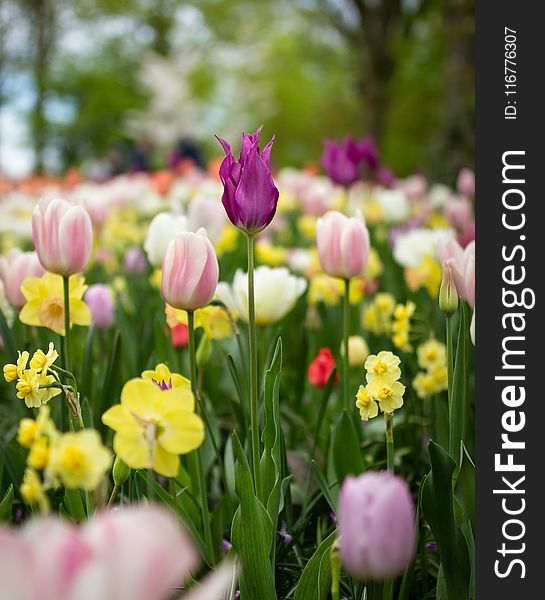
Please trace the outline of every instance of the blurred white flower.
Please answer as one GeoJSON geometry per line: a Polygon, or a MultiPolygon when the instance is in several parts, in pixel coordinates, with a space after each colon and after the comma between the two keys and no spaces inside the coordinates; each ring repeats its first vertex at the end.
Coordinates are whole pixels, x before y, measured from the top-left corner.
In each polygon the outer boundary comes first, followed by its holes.
{"type": "Polygon", "coordinates": [[[175,237],[176,233],[187,230],[187,220],[185,216],[164,212],[156,215],[151,222],[147,233],[147,237],[144,245],[144,249],[147,255],[149,261],[153,267],[158,268],[162,266],[168,243],[175,237]]]}
{"type": "Polygon", "coordinates": [[[375,194],[374,197],[381,207],[383,220],[389,223],[400,223],[404,222],[409,218],[410,212],[409,202],[404,192],[400,190],[379,189],[375,194]]]}
{"type": "Polygon", "coordinates": [[[393,252],[395,260],[404,267],[415,267],[419,266],[426,255],[437,257],[437,252],[436,248],[438,243],[444,242],[455,238],[455,232],[450,229],[436,229],[416,228],[398,236],[395,245],[393,252]]]}
{"type": "MultiPolygon", "coordinates": [[[[261,266],[254,270],[256,324],[265,325],[277,322],[281,319],[291,310],[307,288],[307,281],[290,273],[286,267],[271,268],[267,266],[261,266]]],[[[216,288],[216,297],[220,300],[236,315],[247,322],[248,318],[248,274],[239,269],[235,274],[232,285],[221,281],[216,288]]]]}

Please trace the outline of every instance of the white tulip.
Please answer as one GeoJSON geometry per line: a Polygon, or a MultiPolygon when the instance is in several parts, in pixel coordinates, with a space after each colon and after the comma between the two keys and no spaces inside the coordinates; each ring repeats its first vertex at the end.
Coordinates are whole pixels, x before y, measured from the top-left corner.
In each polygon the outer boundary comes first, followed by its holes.
{"type": "MultiPolygon", "coordinates": [[[[271,268],[267,266],[261,266],[254,270],[255,302],[256,324],[265,325],[277,322],[281,319],[291,310],[307,288],[307,281],[290,273],[286,267],[271,268]]],[[[236,271],[232,285],[221,281],[216,288],[216,295],[235,315],[248,322],[248,275],[241,270],[236,271]]]]}
{"type": "Polygon", "coordinates": [[[174,239],[175,235],[180,232],[187,230],[186,222],[186,217],[182,215],[176,215],[164,212],[156,215],[151,222],[148,231],[144,247],[146,253],[149,261],[153,267],[158,268],[162,266],[167,247],[170,241],[174,239]]]}
{"type": "Polygon", "coordinates": [[[206,229],[208,236],[212,243],[216,242],[223,230],[227,222],[226,214],[220,199],[214,199],[205,195],[198,195],[192,199],[188,208],[187,227],[189,231],[197,232],[202,226],[206,229]]]}
{"type": "Polygon", "coordinates": [[[419,266],[426,255],[437,257],[437,252],[436,248],[438,243],[445,242],[455,237],[454,231],[450,229],[438,229],[416,228],[410,230],[406,233],[400,235],[396,240],[393,254],[396,261],[403,267],[415,267],[419,266]]]}

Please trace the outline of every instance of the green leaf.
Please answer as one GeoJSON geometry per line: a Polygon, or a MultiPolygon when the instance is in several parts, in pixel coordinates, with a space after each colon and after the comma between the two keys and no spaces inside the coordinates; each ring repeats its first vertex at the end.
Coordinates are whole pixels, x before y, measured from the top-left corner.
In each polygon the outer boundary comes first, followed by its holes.
{"type": "Polygon", "coordinates": [[[320,470],[316,462],[312,460],[311,467],[313,472],[316,478],[321,491],[324,497],[328,503],[332,511],[336,513],[336,509],[338,494],[338,482],[329,485],[324,475],[320,470]]]}
{"type": "Polygon", "coordinates": [[[467,600],[469,592],[470,576],[470,564],[467,545],[464,536],[455,522],[452,482],[456,464],[445,450],[437,444],[430,440],[428,447],[431,463],[431,471],[426,477],[422,485],[422,494],[421,499],[423,511],[438,544],[444,573],[448,600],[467,600]]]}
{"type": "Polygon", "coordinates": [[[343,411],[337,421],[334,433],[333,443],[333,461],[339,485],[341,485],[344,479],[348,475],[358,475],[364,471],[364,464],[361,453],[358,437],[353,422],[346,411],[343,411]]]}
{"type": "Polygon", "coordinates": [[[280,374],[282,362],[282,341],[279,337],[270,365],[265,375],[264,394],[265,424],[262,434],[262,439],[264,447],[260,462],[261,478],[261,489],[260,499],[266,506],[272,525],[271,532],[271,540],[275,540],[280,502],[281,488],[281,435],[279,409],[279,396],[280,374]]]}
{"type": "Polygon", "coordinates": [[[469,520],[472,531],[475,529],[475,465],[463,442],[461,442],[460,455],[460,468],[455,487],[455,494],[463,509],[465,514],[469,520]]]}
{"type": "Polygon", "coordinates": [[[231,538],[232,543],[242,563],[242,572],[240,580],[241,600],[276,600],[275,584],[272,567],[269,559],[272,543],[270,532],[272,525],[271,520],[264,506],[254,493],[253,482],[248,462],[238,438],[234,432],[233,437],[234,450],[237,461],[235,482],[236,490],[240,503],[233,519],[231,538]]]}
{"type": "Polygon", "coordinates": [[[331,585],[331,575],[330,552],[336,536],[336,531],[333,531],[319,546],[305,567],[301,575],[295,591],[294,600],[325,600],[328,596],[331,585]]]}
{"type": "Polygon", "coordinates": [[[13,499],[14,495],[14,487],[11,482],[0,504],[0,522],[8,522],[11,520],[13,499]]]}
{"type": "Polygon", "coordinates": [[[323,422],[326,412],[329,399],[333,388],[336,375],[336,368],[334,368],[329,377],[325,387],[324,387],[317,420],[311,455],[312,460],[313,459],[319,440],[319,438],[323,422]]]}
{"type": "Polygon", "coordinates": [[[6,356],[8,360],[5,362],[15,363],[17,359],[17,345],[15,339],[11,330],[7,322],[4,314],[0,308],[0,336],[2,339],[6,356]]]}
{"type": "Polygon", "coordinates": [[[86,519],[86,514],[81,494],[79,489],[69,489],[65,489],[64,504],[67,512],[74,521],[81,522],[86,519]]]}
{"type": "Polygon", "coordinates": [[[119,364],[121,360],[121,335],[119,331],[116,331],[114,337],[103,384],[100,395],[96,397],[97,404],[94,408],[95,425],[100,428],[102,414],[107,407],[107,403],[108,399],[115,399],[118,391],[117,387],[119,370],[119,364]]]}

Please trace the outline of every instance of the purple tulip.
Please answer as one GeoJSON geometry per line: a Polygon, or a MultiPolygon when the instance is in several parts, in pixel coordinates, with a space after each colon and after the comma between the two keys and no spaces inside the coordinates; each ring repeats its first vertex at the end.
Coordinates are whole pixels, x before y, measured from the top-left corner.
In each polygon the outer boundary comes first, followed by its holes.
{"type": "Polygon", "coordinates": [[[254,134],[242,134],[242,143],[239,161],[234,158],[229,143],[220,137],[216,136],[226,155],[220,167],[219,174],[224,187],[222,202],[230,221],[238,228],[247,233],[252,235],[261,231],[267,227],[275,215],[279,194],[271,174],[270,165],[270,155],[275,136],[260,152],[258,147],[261,127],[254,134]]]}
{"type": "Polygon", "coordinates": [[[115,309],[113,296],[109,288],[103,284],[94,284],[89,287],[85,295],[85,301],[88,306],[92,316],[93,325],[98,329],[106,329],[112,326],[114,319],[114,315],[115,309]]]}
{"type": "Polygon", "coordinates": [[[362,155],[362,161],[366,164],[370,171],[374,172],[379,168],[380,164],[378,150],[376,146],[375,141],[370,137],[363,139],[359,146],[360,151],[362,155]]]}
{"type": "Polygon", "coordinates": [[[405,570],[411,561],[415,550],[416,538],[414,505],[407,485],[404,480],[388,472],[377,472],[369,471],[355,478],[347,477],[344,482],[340,493],[338,511],[341,557],[344,565],[349,573],[357,577],[368,580],[383,580],[396,576],[405,570]]]}

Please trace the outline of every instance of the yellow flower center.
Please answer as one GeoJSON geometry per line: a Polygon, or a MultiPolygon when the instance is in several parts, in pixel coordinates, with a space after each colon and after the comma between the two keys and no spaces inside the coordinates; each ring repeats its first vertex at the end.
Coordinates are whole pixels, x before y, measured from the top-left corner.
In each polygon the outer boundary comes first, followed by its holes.
{"type": "Polygon", "coordinates": [[[33,468],[39,470],[44,468],[47,466],[49,459],[49,449],[46,442],[42,440],[35,443],[32,447],[28,456],[27,463],[33,468]]]}
{"type": "Polygon", "coordinates": [[[64,327],[64,310],[63,299],[56,297],[52,297],[43,301],[38,310],[38,316],[43,326],[47,327],[55,331],[63,331],[64,327]]]}
{"type": "Polygon", "coordinates": [[[375,364],[375,365],[373,369],[374,373],[378,375],[381,375],[388,371],[388,366],[384,361],[380,360],[375,364]]]}
{"type": "Polygon", "coordinates": [[[25,503],[30,505],[35,504],[38,500],[41,494],[41,489],[40,485],[36,482],[26,482],[21,485],[20,490],[22,496],[25,503]]]}
{"type": "Polygon", "coordinates": [[[32,393],[33,389],[32,385],[27,381],[23,380],[19,380],[16,385],[16,388],[21,395],[23,396],[27,396],[32,393]]]}
{"type": "Polygon", "coordinates": [[[438,353],[436,349],[434,348],[427,350],[426,356],[429,361],[433,361],[437,359],[438,355],[438,353]]]}
{"type": "Polygon", "coordinates": [[[357,401],[358,407],[362,407],[365,408],[371,403],[372,399],[368,392],[362,387],[358,392],[357,395],[357,401]]]}
{"type": "Polygon", "coordinates": [[[84,474],[87,467],[87,461],[86,456],[82,450],[75,446],[67,446],[64,450],[61,460],[61,466],[64,471],[72,475],[80,476],[84,474]]]}
{"type": "Polygon", "coordinates": [[[386,386],[382,386],[384,387],[381,387],[378,393],[378,399],[382,401],[387,399],[390,398],[393,393],[393,392],[392,388],[386,386]]]}

